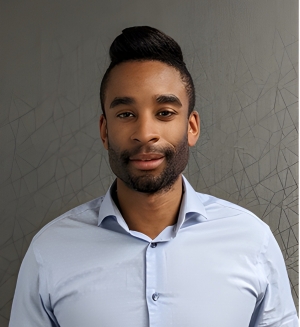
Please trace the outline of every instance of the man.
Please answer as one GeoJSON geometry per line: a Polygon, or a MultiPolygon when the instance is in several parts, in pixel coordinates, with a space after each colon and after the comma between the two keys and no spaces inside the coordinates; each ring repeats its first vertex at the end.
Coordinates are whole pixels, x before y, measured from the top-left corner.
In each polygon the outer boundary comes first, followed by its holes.
{"type": "Polygon", "coordinates": [[[104,146],[108,150],[111,167],[117,178],[105,196],[86,203],[62,215],[43,228],[34,238],[22,263],[13,304],[10,326],[110,327],[127,326],[196,327],[297,326],[297,318],[284,262],[279,248],[268,226],[250,212],[238,206],[208,195],[196,193],[188,182],[181,174],[188,162],[189,146],[194,146],[199,136],[199,116],[194,109],[195,93],[192,79],[183,61],[181,49],[175,41],[158,30],[148,27],[127,28],[115,40],[110,49],[111,63],[102,81],[100,95],[103,113],[100,119],[100,133],[104,146]]]}

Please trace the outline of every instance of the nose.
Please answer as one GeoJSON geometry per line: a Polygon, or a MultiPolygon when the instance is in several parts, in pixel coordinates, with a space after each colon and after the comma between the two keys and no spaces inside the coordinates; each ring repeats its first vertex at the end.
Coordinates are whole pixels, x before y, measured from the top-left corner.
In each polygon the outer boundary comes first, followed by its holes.
{"type": "Polygon", "coordinates": [[[135,123],[133,134],[132,132],[131,138],[133,141],[138,142],[145,144],[149,143],[153,143],[157,142],[160,138],[155,121],[149,117],[145,115],[144,117],[139,117],[136,121],[136,125],[135,123]]]}

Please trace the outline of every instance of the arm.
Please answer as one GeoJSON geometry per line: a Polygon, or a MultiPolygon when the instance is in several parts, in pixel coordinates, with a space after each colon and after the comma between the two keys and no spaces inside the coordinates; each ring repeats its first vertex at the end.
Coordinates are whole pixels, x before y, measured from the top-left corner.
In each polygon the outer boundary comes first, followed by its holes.
{"type": "Polygon", "coordinates": [[[44,299],[50,298],[45,294],[46,286],[46,282],[41,273],[42,268],[35,255],[32,242],[22,263],[19,273],[14,297],[13,301],[9,327],[54,327],[59,327],[54,315],[49,308],[49,303],[45,303],[44,299]]]}
{"type": "Polygon", "coordinates": [[[261,254],[260,263],[264,276],[267,281],[267,287],[262,298],[260,303],[257,306],[253,314],[249,327],[299,327],[297,314],[291,293],[289,281],[283,257],[280,249],[271,231],[268,229],[268,240],[266,248],[261,254]]]}

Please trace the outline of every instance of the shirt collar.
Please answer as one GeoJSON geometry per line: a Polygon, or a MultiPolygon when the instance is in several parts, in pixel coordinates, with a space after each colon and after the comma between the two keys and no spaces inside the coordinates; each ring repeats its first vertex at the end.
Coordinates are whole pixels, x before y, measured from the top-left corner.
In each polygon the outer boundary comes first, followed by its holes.
{"type": "Polygon", "coordinates": [[[204,206],[201,200],[200,196],[193,188],[184,176],[182,174],[183,184],[183,189],[184,191],[181,204],[176,228],[175,232],[177,233],[179,229],[191,224],[191,220],[193,220],[193,224],[201,222],[207,220],[207,214],[204,206]]]}
{"type": "MultiPolygon", "coordinates": [[[[181,204],[177,223],[175,227],[175,234],[177,234],[178,230],[188,223],[189,226],[188,220],[193,220],[193,224],[201,222],[207,220],[207,216],[205,208],[201,200],[200,196],[193,188],[184,176],[182,174],[183,188],[184,191],[181,204]]],[[[105,218],[110,217],[117,220],[118,224],[129,233],[129,228],[112,198],[112,191],[114,191],[116,186],[116,179],[112,184],[104,197],[99,211],[98,222],[98,226],[100,226],[105,218]]]]}

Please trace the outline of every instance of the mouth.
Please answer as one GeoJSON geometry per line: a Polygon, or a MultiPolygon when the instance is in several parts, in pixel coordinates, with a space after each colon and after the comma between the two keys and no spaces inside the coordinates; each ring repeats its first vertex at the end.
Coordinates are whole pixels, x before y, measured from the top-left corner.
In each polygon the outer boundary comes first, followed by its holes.
{"type": "Polygon", "coordinates": [[[147,154],[140,154],[129,158],[131,164],[136,168],[140,170],[152,170],[156,168],[164,161],[164,156],[161,154],[149,153],[147,154]]]}

